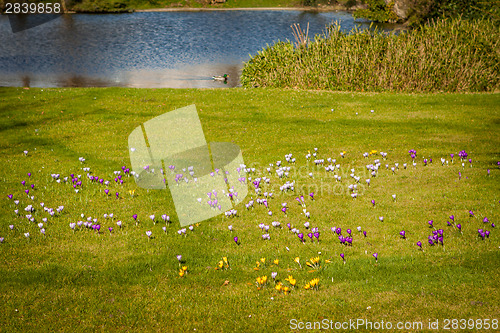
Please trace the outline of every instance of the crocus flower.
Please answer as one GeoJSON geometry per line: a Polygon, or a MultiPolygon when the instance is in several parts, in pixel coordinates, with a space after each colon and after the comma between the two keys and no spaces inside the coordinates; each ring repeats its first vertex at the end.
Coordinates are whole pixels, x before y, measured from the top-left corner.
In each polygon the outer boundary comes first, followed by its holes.
{"type": "Polygon", "coordinates": [[[340,256],[345,262],[345,257],[343,252],[342,254],[341,252],[340,256]]]}
{"type": "Polygon", "coordinates": [[[483,223],[488,223],[489,221],[487,217],[486,216],[483,220],[483,223]]]}
{"type": "Polygon", "coordinates": [[[234,238],[234,242],[237,244],[240,244],[238,242],[238,238],[236,235],[234,238]]]}
{"type": "Polygon", "coordinates": [[[374,253],[373,256],[376,260],[377,262],[378,260],[378,253],[374,253]]]}
{"type": "Polygon", "coordinates": [[[228,227],[229,231],[232,231],[233,228],[232,225],[229,225],[228,227]]]}
{"type": "Polygon", "coordinates": [[[374,207],[375,205],[375,200],[373,199],[372,198],[371,202],[374,207]]]}
{"type": "Polygon", "coordinates": [[[0,237],[0,243],[3,243],[4,241],[4,237],[0,237]]]}
{"type": "Polygon", "coordinates": [[[469,213],[471,217],[474,217],[474,214],[472,210],[469,210],[469,213]]]}
{"type": "Polygon", "coordinates": [[[121,221],[117,221],[116,223],[118,227],[119,225],[120,229],[122,226],[122,222],[121,221]]]}
{"type": "Polygon", "coordinates": [[[111,228],[110,226],[108,229],[110,233],[110,235],[113,230],[112,226],[111,228]]]}
{"type": "Polygon", "coordinates": [[[379,216],[379,219],[382,223],[384,219],[382,215],[380,218],[379,216]]]}
{"type": "Polygon", "coordinates": [[[304,237],[303,233],[299,233],[297,236],[299,237],[302,242],[304,242],[303,237],[304,237]]]}
{"type": "Polygon", "coordinates": [[[150,230],[146,231],[146,234],[148,237],[149,240],[152,234],[152,231],[148,231],[150,230]]]}
{"type": "Polygon", "coordinates": [[[351,229],[347,229],[346,231],[350,236],[352,232],[351,229]]]}
{"type": "Polygon", "coordinates": [[[319,241],[319,232],[315,232],[314,234],[315,238],[319,241]]]}
{"type": "Polygon", "coordinates": [[[314,193],[312,192],[309,194],[311,198],[312,199],[314,200],[314,193]]]}
{"type": "Polygon", "coordinates": [[[461,224],[457,224],[457,227],[460,232],[461,230],[461,226],[462,228],[461,224]]]}
{"type": "Polygon", "coordinates": [[[494,229],[496,225],[495,224],[495,223],[492,223],[491,225],[494,229]]]}
{"type": "Polygon", "coordinates": [[[367,237],[367,232],[365,231],[363,231],[364,236],[367,237]]]}
{"type": "Polygon", "coordinates": [[[421,248],[422,248],[422,244],[419,240],[416,244],[418,246],[421,248]]]}
{"type": "Polygon", "coordinates": [[[179,262],[182,262],[182,255],[177,255],[176,257],[179,262]]]}
{"type": "Polygon", "coordinates": [[[401,233],[399,233],[404,240],[405,238],[405,231],[403,230],[401,231],[399,232],[401,233]]]}
{"type": "Polygon", "coordinates": [[[433,227],[433,220],[429,220],[428,223],[430,227],[433,227]]]}
{"type": "Polygon", "coordinates": [[[311,240],[313,239],[313,233],[308,233],[308,237],[312,239],[311,240]]]}
{"type": "Polygon", "coordinates": [[[271,275],[273,279],[275,279],[278,273],[276,272],[272,272],[271,275]]]}
{"type": "Polygon", "coordinates": [[[105,189],[104,191],[107,196],[109,193],[109,189],[105,189]]]}

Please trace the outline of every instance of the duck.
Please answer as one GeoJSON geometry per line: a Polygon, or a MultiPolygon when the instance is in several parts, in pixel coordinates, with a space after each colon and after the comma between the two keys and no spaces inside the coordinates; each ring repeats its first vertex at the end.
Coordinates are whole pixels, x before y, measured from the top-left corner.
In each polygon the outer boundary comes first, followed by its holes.
{"type": "Polygon", "coordinates": [[[214,76],[211,78],[215,81],[223,82],[226,83],[228,78],[228,74],[222,74],[224,75],[214,76]]]}

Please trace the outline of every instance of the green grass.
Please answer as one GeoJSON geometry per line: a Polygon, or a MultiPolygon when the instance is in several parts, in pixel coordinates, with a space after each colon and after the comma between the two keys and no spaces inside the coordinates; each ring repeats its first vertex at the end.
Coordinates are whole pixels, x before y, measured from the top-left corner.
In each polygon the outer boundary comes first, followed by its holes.
{"type": "Polygon", "coordinates": [[[312,40],[301,39],[297,42],[279,42],[266,48],[255,55],[244,65],[241,82],[244,87],[260,87],[318,89],[342,91],[451,92],[466,92],[497,91],[500,85],[499,48],[500,33],[499,26],[491,21],[451,19],[437,21],[417,29],[396,35],[370,30],[359,31],[355,29],[349,33],[342,32],[338,23],[330,27],[325,35],[318,35],[312,40]]]}
{"type": "Polygon", "coordinates": [[[0,237],[6,238],[0,246],[0,327],[3,332],[57,331],[243,331],[290,331],[290,320],[309,321],[363,319],[380,322],[422,322],[426,330],[429,320],[456,319],[500,319],[500,233],[500,180],[500,94],[429,94],[341,93],[270,89],[175,90],[171,89],[40,89],[0,88],[0,180],[0,237]],[[167,191],[147,191],[137,187],[132,179],[125,177],[123,185],[109,185],[111,193],[120,192],[120,199],[104,195],[104,186],[88,182],[82,169],[89,166],[94,175],[112,180],[114,171],[129,163],[127,137],[134,128],[158,115],[195,103],[208,142],[234,142],[241,147],[246,164],[258,169],[254,177],[265,175],[268,164],[280,160],[286,165],[284,154],[292,153],[296,160],[287,179],[297,181],[294,194],[280,194],[279,188],[285,181],[272,172],[270,185],[263,185],[263,191],[274,191],[274,199],[268,200],[273,217],[259,204],[247,211],[243,205],[237,206],[238,216],[231,219],[220,216],[200,223],[184,237],[177,234],[179,224],[167,191]],[[305,218],[295,196],[315,191],[316,200],[306,200],[311,226],[320,228],[320,242],[303,244],[286,230],[288,221],[303,232],[305,218]],[[317,146],[319,158],[334,157],[341,166],[342,183],[336,183],[332,175],[306,161],[305,155],[317,146]],[[80,220],[81,215],[96,217],[102,226],[100,235],[85,229],[72,232],[68,224],[80,220]],[[77,194],[70,185],[53,181],[51,173],[82,175],[83,186],[77,194]],[[297,281],[297,288],[287,295],[273,289],[272,271],[282,283],[290,273],[297,281]],[[330,230],[334,226],[353,230],[353,247],[342,246],[330,230]],[[444,231],[444,246],[428,246],[429,220],[444,231]],[[35,207],[35,224],[14,215],[14,199],[18,199],[21,216],[29,203],[35,207]],[[263,242],[258,224],[278,220],[284,229],[268,231],[272,239],[263,242]],[[381,168],[369,187],[364,186],[368,174],[364,166],[380,158],[381,168]],[[358,199],[352,199],[346,186],[355,182],[349,176],[351,167],[361,178],[358,199]],[[169,214],[173,220],[166,233],[147,216],[169,214]],[[321,252],[322,267],[315,272],[304,263],[321,252]],[[41,209],[40,202],[51,208],[65,207],[60,216],[51,217],[41,209]],[[189,272],[182,279],[178,274],[177,254],[181,254],[189,272]],[[231,270],[220,271],[213,269],[223,256],[228,256],[231,270]],[[319,291],[303,289],[305,283],[318,276],[320,283],[319,291]],[[445,224],[451,214],[463,227],[463,234],[445,224]],[[33,201],[25,195],[21,181],[35,185],[33,201]],[[465,150],[474,163],[461,166],[457,152],[465,150]],[[258,291],[256,277],[266,275],[270,285],[258,291]],[[366,159],[361,155],[373,149],[389,153],[384,161],[379,153],[366,159]],[[492,234],[484,241],[477,238],[477,228],[486,228],[492,234]],[[408,149],[417,149],[417,167],[412,166],[408,149]],[[47,216],[46,235],[41,235],[37,223],[47,216]],[[282,203],[287,201],[289,209],[286,217],[279,211],[282,203]],[[254,271],[259,258],[266,258],[266,266],[254,271]],[[401,166],[394,175],[384,164],[401,166]],[[357,225],[367,232],[367,239],[357,233],[357,225]],[[114,221],[103,219],[104,214],[115,213],[114,221]],[[140,224],[136,226],[131,215],[138,213],[140,224]],[[423,158],[432,158],[434,163],[423,166],[423,158]],[[144,232],[151,229],[154,237],[149,241],[144,232]],[[124,221],[121,231],[115,224],[116,220],[124,221]],[[423,252],[414,244],[420,240],[423,244],[423,252]],[[451,161],[442,167],[441,156],[451,161]],[[404,229],[407,240],[401,239],[399,232],[404,229]],[[240,240],[239,247],[232,239],[236,234],[240,240]],[[303,270],[293,260],[299,256],[303,270]],[[345,253],[345,265],[338,254],[345,253]],[[371,255],[378,252],[377,264],[371,255]],[[452,164],[449,153],[456,155],[452,164]],[[106,229],[113,225],[112,235],[106,229]],[[272,263],[277,257],[279,266],[272,263]]]}

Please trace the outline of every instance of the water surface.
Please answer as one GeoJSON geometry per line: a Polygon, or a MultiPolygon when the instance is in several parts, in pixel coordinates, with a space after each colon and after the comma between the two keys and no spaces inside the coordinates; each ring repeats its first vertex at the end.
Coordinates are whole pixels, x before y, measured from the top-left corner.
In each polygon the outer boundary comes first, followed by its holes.
{"type": "Polygon", "coordinates": [[[356,25],[366,29],[368,22],[355,22],[351,14],[345,12],[263,11],[237,11],[163,12],[141,12],[117,15],[109,14],[101,15],[67,14],[37,27],[15,33],[11,31],[8,18],[0,15],[0,86],[64,87],[69,86],[105,86],[189,88],[230,87],[238,85],[243,63],[267,45],[277,41],[294,40],[291,25],[298,22],[305,30],[309,22],[309,37],[324,32],[327,25],[338,20],[344,30],[349,31],[356,25]],[[230,74],[227,84],[212,81],[212,75],[230,74]]]}

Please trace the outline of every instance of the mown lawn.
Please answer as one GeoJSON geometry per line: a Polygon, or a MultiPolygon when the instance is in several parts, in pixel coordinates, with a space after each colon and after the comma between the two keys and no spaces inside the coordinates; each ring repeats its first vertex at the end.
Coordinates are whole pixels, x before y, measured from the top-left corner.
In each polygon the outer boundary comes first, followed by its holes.
{"type": "Polygon", "coordinates": [[[40,89],[0,88],[0,198],[0,302],[0,332],[54,331],[236,331],[251,332],[298,331],[298,322],[342,323],[359,319],[396,326],[398,322],[423,323],[405,331],[427,331],[429,322],[439,320],[439,329],[445,329],[446,319],[475,319],[473,328],[489,319],[489,331],[497,331],[500,317],[500,166],[500,94],[433,94],[345,93],[267,89],[231,89],[201,90],[97,88],[81,89],[40,89]],[[207,142],[234,142],[241,148],[246,165],[252,169],[248,197],[237,208],[237,217],[218,216],[193,226],[185,235],[178,235],[180,226],[168,191],[142,190],[121,168],[130,166],[127,137],[133,129],[153,117],[192,104],[196,104],[207,142]],[[69,224],[88,220],[101,225],[99,232],[81,225],[72,230],[69,224]],[[342,245],[332,227],[338,227],[345,238],[352,229],[352,245],[342,245]],[[427,237],[442,229],[443,243],[429,245],[427,237]],[[277,160],[290,169],[288,178],[277,178],[277,160]],[[109,185],[91,182],[83,168],[90,168],[91,175],[110,181],[109,185]],[[255,195],[253,180],[265,176],[270,182],[260,181],[261,195],[255,195]],[[295,180],[295,191],[282,193],[279,186],[295,180]],[[319,288],[311,291],[303,287],[314,278],[319,278],[319,288]],[[378,158],[380,165],[375,177],[366,167],[378,158]],[[304,234],[305,244],[287,227],[287,222],[304,234]],[[229,269],[215,270],[222,257],[228,257],[229,269]],[[264,192],[273,192],[267,207],[259,202],[264,192]],[[308,239],[312,228],[319,228],[319,242],[308,239]],[[267,285],[258,288],[256,278],[267,275],[267,285]],[[43,207],[56,209],[64,205],[63,211],[52,216],[43,207]],[[306,264],[319,256],[319,268],[311,268],[306,264]],[[114,171],[121,171],[123,184],[116,183],[114,171]],[[288,293],[274,289],[278,282],[289,289],[288,293]],[[324,170],[329,164],[340,165],[333,173],[324,170]],[[81,185],[75,189],[70,183],[80,175],[81,185]],[[301,195],[310,219],[296,199],[301,195]],[[168,214],[173,222],[166,224],[159,216],[168,214]],[[285,155],[292,153],[296,163],[287,163],[285,155]],[[415,167],[408,151],[416,149],[415,167]],[[296,281],[295,289],[286,279],[291,274],[296,281]],[[460,150],[469,154],[462,166],[460,150]],[[266,233],[259,228],[260,222],[270,227],[266,233]],[[324,165],[315,166],[314,159],[324,159],[324,165]],[[178,273],[181,266],[188,267],[183,277],[178,273]],[[26,206],[33,205],[30,222],[26,206]],[[490,233],[483,239],[477,229],[490,233]],[[272,227],[273,221],[281,222],[281,228],[272,227]],[[253,198],[253,209],[244,207],[253,198]],[[280,209],[287,202],[286,216],[280,209]],[[60,174],[58,183],[51,175],[60,174]],[[277,272],[275,283],[270,273],[277,272]],[[156,224],[149,218],[154,213],[156,224]],[[422,241],[422,250],[415,244],[422,241]]]}

